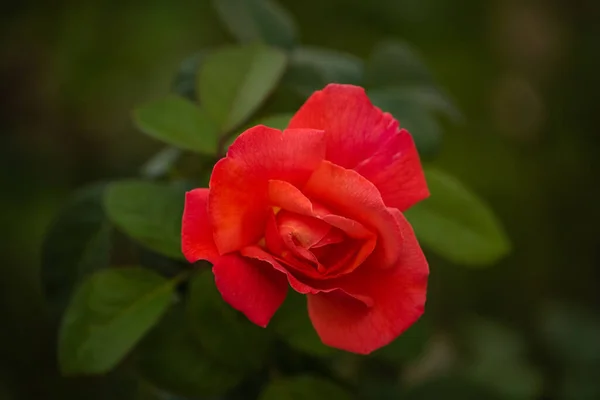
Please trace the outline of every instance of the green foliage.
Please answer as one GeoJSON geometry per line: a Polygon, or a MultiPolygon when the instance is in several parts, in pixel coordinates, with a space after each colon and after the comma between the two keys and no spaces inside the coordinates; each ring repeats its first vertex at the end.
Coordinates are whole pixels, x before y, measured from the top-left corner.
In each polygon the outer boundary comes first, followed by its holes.
{"type": "Polygon", "coordinates": [[[269,337],[264,330],[248,321],[246,317],[229,306],[222,298],[215,285],[213,273],[207,272],[196,275],[192,280],[190,285],[186,311],[190,329],[198,343],[211,358],[233,370],[247,373],[258,370],[267,360],[267,352],[269,348],[269,337]]]}
{"type": "Polygon", "coordinates": [[[432,75],[418,55],[406,43],[393,41],[384,41],[377,45],[367,61],[365,68],[365,84],[369,89],[369,96],[375,105],[388,112],[398,119],[402,127],[408,129],[413,136],[418,149],[421,156],[428,157],[436,155],[440,148],[442,139],[442,130],[434,115],[439,112],[455,121],[462,119],[459,111],[452,102],[437,86],[432,75]]]}
{"type": "Polygon", "coordinates": [[[281,114],[276,114],[268,116],[257,121],[252,125],[264,125],[273,128],[277,129],[282,130],[286,129],[290,121],[294,114],[288,113],[283,113],[281,114]]]}
{"type": "Polygon", "coordinates": [[[83,188],[76,192],[56,217],[48,230],[42,246],[41,261],[41,275],[43,288],[49,305],[55,315],[60,315],[66,307],[76,285],[86,276],[109,265],[111,245],[110,240],[110,226],[106,218],[102,205],[102,198],[106,184],[97,184],[83,188]]]}
{"type": "Polygon", "coordinates": [[[144,377],[161,389],[178,395],[203,398],[209,396],[223,394],[237,385],[243,379],[243,374],[229,369],[211,359],[202,348],[189,324],[190,320],[186,317],[186,313],[182,307],[175,307],[170,312],[142,342],[136,354],[138,369],[144,377]]]}
{"type": "Polygon", "coordinates": [[[121,269],[109,269],[98,272],[86,280],[77,290],[65,314],[60,331],[59,344],[59,361],[63,374],[99,374],[107,372],[117,364],[155,323],[166,310],[171,302],[176,279],[169,281],[149,271],[139,268],[123,268],[121,269]]]}
{"type": "Polygon", "coordinates": [[[104,205],[109,219],[119,228],[128,235],[143,245],[156,252],[174,258],[183,258],[181,251],[181,216],[183,212],[185,190],[178,186],[162,183],[155,183],[132,180],[128,181],[116,182],[110,185],[105,194],[104,205]]]}
{"type": "Polygon", "coordinates": [[[273,329],[280,339],[287,343],[290,347],[300,352],[320,357],[325,357],[334,355],[339,353],[338,350],[325,345],[321,341],[312,325],[308,315],[306,297],[290,290],[284,303],[275,315],[272,320],[269,327],[273,329]]]}
{"type": "Polygon", "coordinates": [[[168,144],[187,150],[208,154],[216,154],[218,137],[218,128],[205,111],[184,98],[172,94],[162,99],[146,104],[136,109],[134,113],[134,120],[139,129],[145,133],[168,144]]]}
{"type": "Polygon", "coordinates": [[[409,209],[406,213],[406,217],[411,223],[417,236],[422,244],[442,256],[455,263],[470,266],[482,266],[491,264],[507,254],[510,249],[509,241],[502,227],[493,213],[485,203],[455,178],[442,171],[430,167],[425,169],[427,182],[431,193],[430,197],[409,209]]]}
{"type": "Polygon", "coordinates": [[[163,177],[169,173],[180,158],[183,152],[179,149],[174,147],[166,147],[157,153],[142,166],[141,171],[141,175],[150,179],[154,179],[163,177]]]}
{"type": "Polygon", "coordinates": [[[293,20],[289,13],[274,1],[270,0],[213,0],[213,4],[225,26],[240,43],[253,43],[258,42],[287,49],[291,48],[296,43],[297,29],[293,20]]]}
{"type": "Polygon", "coordinates": [[[303,400],[307,399],[322,400],[349,400],[353,398],[346,390],[333,383],[321,378],[309,376],[298,376],[279,380],[271,382],[263,392],[258,400],[303,400]]]}
{"type": "Polygon", "coordinates": [[[365,84],[369,87],[375,88],[382,87],[399,86],[399,87],[417,84],[433,84],[433,78],[429,70],[421,59],[407,43],[395,41],[383,41],[376,46],[369,57],[365,70],[365,84]]]}
{"type": "MultiPolygon", "coordinates": [[[[59,351],[60,366],[65,375],[120,373],[120,362],[140,385],[138,399],[219,398],[258,398],[262,400],[323,399],[382,398],[431,399],[446,398],[519,400],[540,395],[540,376],[526,359],[519,340],[510,333],[479,326],[470,339],[468,363],[456,369],[452,379],[435,378],[415,386],[401,381],[400,374],[423,361],[432,328],[429,319],[421,319],[396,340],[367,357],[351,355],[323,344],[311,323],[304,296],[292,291],[266,330],[255,326],[223,300],[209,271],[203,271],[179,286],[188,276],[181,252],[181,221],[186,191],[200,182],[206,184],[215,161],[243,129],[260,124],[285,130],[298,105],[314,92],[333,82],[365,86],[373,104],[392,114],[414,136],[421,157],[433,157],[441,147],[442,131],[438,116],[456,121],[462,116],[451,100],[437,85],[422,60],[404,43],[391,41],[379,43],[366,61],[345,51],[298,44],[297,27],[286,11],[272,0],[212,0],[217,15],[239,44],[201,50],[183,61],[171,86],[172,94],[138,107],[132,115],[138,130],[168,145],[141,168],[142,179],[114,182],[77,195],[56,220],[45,242],[42,267],[45,292],[60,313],[78,282],[83,282],[72,297],[60,330],[59,351]],[[111,225],[135,241],[136,268],[108,268],[111,254],[111,225]],[[168,181],[185,178],[185,185],[168,181]],[[129,353],[132,363],[122,363],[129,353]],[[333,375],[339,382],[327,381],[333,375]]],[[[456,179],[430,167],[425,171],[432,196],[406,213],[422,244],[453,262],[469,266],[490,265],[508,252],[510,244],[495,216],[486,204],[456,179]]]]}
{"type": "Polygon", "coordinates": [[[185,59],[180,65],[180,67],[172,83],[172,91],[176,94],[185,98],[191,101],[197,102],[199,101],[196,88],[197,78],[198,72],[202,64],[211,50],[201,50],[185,59]]]}
{"type": "Polygon", "coordinates": [[[251,127],[259,125],[264,125],[273,128],[277,129],[282,130],[286,129],[293,115],[289,113],[283,113],[279,114],[275,114],[267,116],[263,118],[258,119],[254,121],[249,124],[244,129],[240,129],[240,133],[230,136],[226,144],[227,148],[233,143],[242,132],[251,127]]]}
{"type": "Polygon", "coordinates": [[[361,84],[363,77],[364,62],[359,58],[350,54],[325,48],[309,47],[304,46],[295,49],[290,56],[290,65],[283,79],[283,84],[288,86],[301,95],[305,97],[309,96],[315,91],[321,89],[329,83],[361,84]]]}
{"type": "Polygon", "coordinates": [[[260,45],[253,45],[241,47],[233,46],[217,50],[207,57],[200,71],[198,79],[198,90],[204,109],[218,125],[221,133],[228,133],[247,120],[260,106],[274,89],[285,70],[286,62],[286,55],[278,50],[260,45]]]}
{"type": "Polygon", "coordinates": [[[412,100],[401,90],[397,91],[385,89],[369,91],[369,96],[373,104],[385,111],[391,113],[400,123],[401,127],[407,129],[412,135],[420,155],[423,156],[431,156],[436,154],[439,150],[441,143],[442,134],[440,126],[430,111],[426,108],[412,100]]]}

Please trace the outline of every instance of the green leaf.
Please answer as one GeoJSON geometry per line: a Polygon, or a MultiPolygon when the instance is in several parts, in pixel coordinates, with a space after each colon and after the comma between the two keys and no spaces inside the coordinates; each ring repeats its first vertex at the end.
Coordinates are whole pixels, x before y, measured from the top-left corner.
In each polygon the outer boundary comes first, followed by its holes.
{"type": "Polygon", "coordinates": [[[525,357],[525,343],[517,334],[504,326],[490,321],[482,320],[474,320],[467,326],[465,339],[470,351],[471,359],[466,362],[464,375],[471,380],[491,389],[508,399],[523,400],[539,398],[542,390],[542,376],[525,357]]]}
{"type": "Polygon", "coordinates": [[[206,353],[213,359],[233,370],[245,372],[257,370],[264,364],[269,346],[269,337],[267,331],[251,323],[246,317],[229,306],[222,298],[216,287],[213,274],[207,271],[196,275],[191,282],[189,296],[187,304],[187,314],[191,330],[206,353]]]}
{"type": "Polygon", "coordinates": [[[348,400],[354,397],[344,389],[331,382],[324,379],[310,376],[295,376],[297,377],[288,378],[274,381],[269,384],[260,395],[259,400],[304,400],[308,399],[315,400],[348,400]]]}
{"type": "Polygon", "coordinates": [[[412,85],[396,86],[369,90],[369,94],[374,96],[386,103],[411,104],[424,108],[431,112],[440,113],[456,121],[460,120],[462,116],[460,112],[449,97],[440,90],[431,85],[411,84],[412,85]]]}
{"type": "Polygon", "coordinates": [[[242,132],[254,126],[260,125],[264,125],[273,128],[277,129],[282,130],[286,129],[293,115],[288,113],[284,113],[280,114],[276,114],[265,117],[252,122],[246,127],[240,133],[236,135],[232,135],[227,141],[226,148],[228,148],[237,138],[242,132]]]}
{"type": "Polygon", "coordinates": [[[216,51],[207,58],[199,73],[198,84],[198,91],[204,107],[214,121],[216,121],[222,133],[228,133],[243,123],[258,109],[275,87],[284,72],[286,64],[286,57],[284,53],[278,50],[260,45],[228,47],[216,51]]]}
{"type": "Polygon", "coordinates": [[[171,301],[176,280],[168,281],[156,274],[140,268],[105,269],[93,275],[80,286],[72,299],[62,323],[59,335],[59,360],[61,371],[65,374],[102,374],[115,367],[118,363],[154,324],[167,309],[171,301]]]}
{"type": "Polygon", "coordinates": [[[501,225],[489,207],[479,198],[455,178],[439,170],[432,168],[425,168],[427,183],[431,193],[430,197],[414,206],[406,212],[406,216],[412,225],[418,238],[422,244],[452,262],[469,266],[479,266],[493,264],[510,251],[510,243],[501,225]]]}
{"type": "Polygon", "coordinates": [[[137,357],[138,367],[143,376],[157,386],[162,389],[181,396],[202,398],[206,396],[218,395],[226,392],[238,384],[244,376],[238,372],[232,371],[215,362],[207,355],[194,336],[187,321],[185,312],[182,307],[175,307],[142,342],[138,348],[137,357]]]}
{"type": "Polygon", "coordinates": [[[314,91],[321,89],[329,83],[361,84],[363,78],[364,62],[359,58],[350,54],[333,50],[315,47],[299,47],[292,52],[290,59],[290,65],[283,80],[285,84],[303,96],[309,97],[314,91]]]}
{"type": "Polygon", "coordinates": [[[180,158],[183,152],[179,149],[174,147],[166,147],[157,153],[142,166],[141,171],[142,176],[152,179],[160,178],[166,176],[180,158]]]}
{"type": "Polygon", "coordinates": [[[401,126],[409,131],[413,137],[418,150],[421,156],[433,156],[437,154],[440,148],[442,137],[441,129],[434,116],[431,112],[421,105],[403,96],[397,96],[396,92],[387,90],[373,90],[368,93],[372,103],[384,111],[390,113],[399,121],[401,126]]]}
{"type": "Polygon", "coordinates": [[[313,327],[309,317],[307,308],[306,297],[290,290],[284,303],[273,318],[268,329],[273,329],[280,339],[287,343],[290,347],[301,352],[320,357],[327,357],[341,353],[337,349],[324,345],[313,327]]]}
{"type": "Polygon", "coordinates": [[[104,205],[109,218],[121,230],[141,244],[158,253],[174,258],[184,259],[181,250],[181,220],[183,212],[185,193],[184,188],[162,183],[154,183],[142,181],[124,181],[111,184],[107,189],[104,200],[104,205]]]}
{"type": "Polygon", "coordinates": [[[49,229],[42,245],[41,256],[41,269],[42,285],[47,301],[51,308],[54,315],[60,315],[66,307],[76,285],[84,277],[109,265],[111,245],[110,236],[110,225],[107,220],[102,206],[102,199],[106,184],[97,184],[78,190],[56,217],[49,229]]]}
{"type": "Polygon", "coordinates": [[[411,85],[417,83],[433,84],[433,78],[425,64],[409,45],[403,42],[395,41],[384,41],[375,47],[367,62],[365,73],[365,86],[374,88],[378,87],[399,86],[411,85]]]}
{"type": "Polygon", "coordinates": [[[281,114],[276,114],[265,117],[256,121],[253,125],[264,125],[273,128],[281,130],[287,129],[288,124],[294,115],[290,113],[283,113],[281,114]]]}
{"type": "Polygon", "coordinates": [[[173,79],[172,88],[173,92],[191,101],[197,102],[199,101],[196,89],[197,76],[202,64],[211,50],[202,50],[188,57],[182,62],[174,80],[173,79]]]}
{"type": "Polygon", "coordinates": [[[134,111],[134,121],[139,129],[150,136],[169,144],[186,150],[208,154],[215,154],[217,148],[218,128],[205,111],[199,108],[190,101],[175,95],[170,95],[162,99],[141,106],[134,111]]]}
{"type": "Polygon", "coordinates": [[[213,4],[220,18],[233,36],[241,43],[250,43],[261,42],[265,44],[288,49],[294,45],[297,39],[297,29],[291,15],[276,2],[269,0],[213,0],[213,4]]]}

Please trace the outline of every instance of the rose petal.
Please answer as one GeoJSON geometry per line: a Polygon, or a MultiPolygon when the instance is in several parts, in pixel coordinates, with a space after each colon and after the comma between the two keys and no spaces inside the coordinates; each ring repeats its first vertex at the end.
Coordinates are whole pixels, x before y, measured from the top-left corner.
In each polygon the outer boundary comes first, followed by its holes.
{"type": "Polygon", "coordinates": [[[330,231],[324,238],[311,247],[314,249],[333,244],[341,243],[347,236],[339,229],[335,228],[330,230],[330,231]]]}
{"type": "Polygon", "coordinates": [[[428,265],[410,226],[400,213],[393,213],[403,231],[404,240],[401,256],[396,266],[388,269],[372,268],[365,264],[353,273],[337,280],[338,287],[347,293],[337,292],[312,294],[308,294],[308,308],[310,317],[315,328],[323,343],[344,350],[361,354],[367,354],[383,346],[387,345],[414,323],[423,314],[426,297],[427,278],[429,273],[428,265]],[[371,299],[370,307],[355,298],[371,299]]]}
{"type": "Polygon", "coordinates": [[[330,224],[316,218],[295,213],[293,213],[283,210],[277,216],[277,220],[280,232],[283,235],[291,235],[303,248],[310,248],[326,236],[332,228],[330,224]]]}
{"type": "Polygon", "coordinates": [[[378,148],[388,141],[390,137],[398,131],[398,122],[389,114],[383,112],[371,103],[363,88],[357,86],[341,84],[329,84],[323,90],[315,92],[305,103],[294,116],[289,123],[288,128],[304,128],[321,129],[325,131],[327,143],[326,159],[345,168],[353,168],[363,160],[375,153],[378,148]]]}
{"type": "Polygon", "coordinates": [[[291,287],[298,292],[303,294],[320,292],[320,290],[300,281],[293,275],[270,254],[266,252],[258,246],[249,246],[241,249],[241,254],[246,257],[269,263],[276,270],[285,274],[291,287]]]}
{"type": "Polygon", "coordinates": [[[201,260],[206,260],[212,263],[216,260],[219,255],[213,239],[213,234],[208,214],[208,203],[209,189],[203,188],[190,191],[186,193],[184,209],[182,220],[182,252],[188,261],[192,263],[201,260]]]}
{"type": "Polygon", "coordinates": [[[268,191],[270,204],[285,210],[303,215],[316,217],[343,231],[349,236],[353,238],[367,238],[373,235],[360,223],[339,215],[335,215],[323,207],[313,202],[307,197],[296,187],[287,182],[278,180],[270,180],[268,191]]]}
{"type": "Polygon", "coordinates": [[[220,254],[224,254],[257,242],[262,237],[268,212],[267,200],[267,188],[269,179],[282,179],[294,185],[302,185],[324,157],[325,147],[324,137],[321,131],[307,129],[289,130],[281,131],[263,126],[256,126],[242,133],[230,147],[226,158],[220,160],[214,167],[210,182],[209,213],[213,229],[215,242],[220,254]]]}
{"type": "Polygon", "coordinates": [[[218,258],[214,264],[213,269],[216,285],[224,300],[234,308],[246,315],[249,320],[262,327],[266,327],[273,315],[283,302],[286,296],[288,287],[285,275],[277,271],[267,264],[255,259],[248,259],[236,254],[228,254],[218,258]]]}
{"type": "Polygon", "coordinates": [[[373,183],[378,189],[386,205],[403,211],[429,196],[429,192],[417,150],[411,135],[403,129],[394,136],[372,156],[362,161],[355,169],[359,173],[373,183]]]}
{"type": "Polygon", "coordinates": [[[376,231],[379,237],[379,242],[374,254],[378,259],[381,267],[393,266],[399,257],[402,240],[402,234],[400,228],[383,201],[376,187],[365,178],[355,171],[343,168],[328,161],[323,161],[320,166],[310,177],[303,190],[307,197],[315,199],[340,214],[359,222],[376,231]]]}
{"type": "Polygon", "coordinates": [[[339,287],[339,280],[325,280],[299,279],[289,271],[278,261],[271,255],[267,253],[258,246],[249,246],[240,251],[243,256],[266,262],[270,264],[274,269],[287,275],[288,282],[293,289],[302,294],[314,294],[321,293],[338,292],[355,300],[370,308],[373,304],[372,299],[368,296],[358,293],[348,293],[344,289],[339,287]]]}

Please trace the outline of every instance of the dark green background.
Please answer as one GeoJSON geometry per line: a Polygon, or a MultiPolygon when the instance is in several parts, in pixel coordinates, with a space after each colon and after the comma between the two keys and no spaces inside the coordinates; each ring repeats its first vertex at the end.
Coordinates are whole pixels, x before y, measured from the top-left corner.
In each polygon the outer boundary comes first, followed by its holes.
{"type": "MultiPolygon", "coordinates": [[[[586,331],[600,324],[592,318],[599,308],[600,258],[598,238],[600,231],[599,149],[600,61],[600,3],[593,0],[529,1],[379,0],[286,0],[281,2],[297,19],[303,43],[343,50],[365,58],[380,39],[401,38],[413,45],[466,116],[461,124],[446,123],[443,147],[436,164],[460,177],[493,206],[514,242],[514,254],[488,269],[469,269],[447,263],[432,256],[428,315],[449,332],[459,332],[463,320],[478,314],[514,329],[524,338],[529,359],[542,372],[544,399],[596,399],[582,390],[594,380],[572,374],[572,370],[598,371],[598,354],[591,368],[582,364],[573,369],[540,332],[548,312],[559,304],[571,306],[557,326],[570,345],[597,349],[600,338],[586,331]],[[578,325],[568,318],[585,312],[578,325]],[[576,387],[568,395],[563,387],[576,387]]],[[[203,47],[231,42],[208,1],[121,1],[9,2],[2,14],[0,52],[1,122],[0,151],[2,250],[0,289],[0,398],[52,398],[66,392],[77,398],[80,389],[87,393],[96,380],[59,379],[55,366],[55,328],[47,314],[39,285],[39,249],[46,226],[72,189],[92,181],[135,175],[139,166],[161,146],[133,129],[130,116],[134,105],[166,95],[181,60],[203,47]]]]}

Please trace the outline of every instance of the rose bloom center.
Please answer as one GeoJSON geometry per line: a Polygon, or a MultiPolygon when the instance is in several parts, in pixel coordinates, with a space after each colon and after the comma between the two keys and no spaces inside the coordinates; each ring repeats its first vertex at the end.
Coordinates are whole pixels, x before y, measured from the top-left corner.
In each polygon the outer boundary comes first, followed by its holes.
{"type": "Polygon", "coordinates": [[[273,207],[273,211],[267,222],[265,238],[259,243],[292,273],[311,278],[322,279],[333,278],[350,273],[360,265],[372,252],[375,247],[376,241],[373,235],[365,237],[351,237],[343,231],[318,218],[302,215],[273,207]]]}

